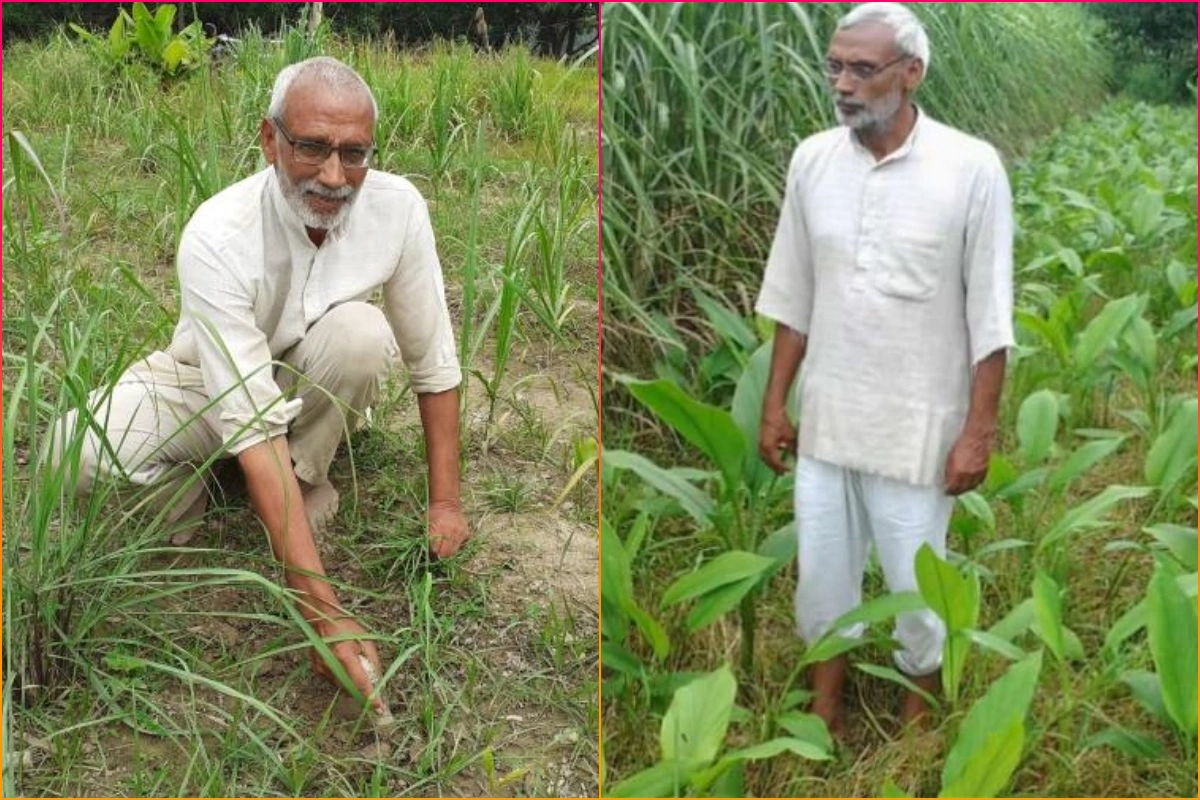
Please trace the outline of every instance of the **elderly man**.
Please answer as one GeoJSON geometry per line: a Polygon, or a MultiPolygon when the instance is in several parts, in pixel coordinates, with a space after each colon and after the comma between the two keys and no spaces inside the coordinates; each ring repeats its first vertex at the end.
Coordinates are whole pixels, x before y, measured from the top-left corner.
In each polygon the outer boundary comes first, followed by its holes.
{"type": "MultiPolygon", "coordinates": [[[[908,9],[892,2],[858,5],[838,23],[824,62],[840,127],[807,137],[795,150],[788,173],[784,202],[756,310],[777,322],[759,443],[761,456],[776,472],[785,472],[784,453],[796,452],[795,507],[799,541],[799,573],[795,604],[799,635],[809,643],[826,632],[837,618],[860,604],[863,569],[873,541],[888,587],[893,592],[916,590],[914,557],[923,543],[942,555],[955,496],[976,487],[984,478],[994,437],[1007,348],[1012,346],[1011,196],[1002,162],[991,146],[931,119],[911,101],[930,63],[926,31],[908,9]],[[798,436],[786,413],[790,387],[801,363],[798,436]]],[[[896,665],[921,689],[935,691],[945,633],[939,619],[929,610],[900,615],[895,624],[896,665]]],[[[840,695],[847,669],[845,656],[814,665],[811,675],[814,710],[836,734],[843,729],[840,695]]],[[[900,717],[911,722],[926,710],[919,693],[906,695],[900,717]]],[[[861,625],[839,633],[859,637],[861,625]]]]}
{"type": "MultiPolygon", "coordinates": [[[[94,394],[91,429],[82,448],[80,488],[84,491],[103,478],[161,487],[174,503],[166,519],[182,527],[202,515],[207,497],[195,467],[218,457],[236,457],[253,507],[268,532],[272,550],[285,567],[286,582],[308,620],[333,651],[364,696],[372,687],[362,656],[380,673],[379,655],[360,624],[342,609],[323,569],[313,535],[332,523],[339,497],[327,476],[337,446],[377,395],[382,377],[399,356],[408,368],[425,435],[429,484],[428,530],[434,555],[449,556],[468,538],[459,496],[458,387],[461,377],[429,215],[422,196],[406,179],[371,169],[377,107],[370,89],[352,69],[333,58],[315,58],[287,67],[278,75],[259,139],[269,167],[221,191],[198,209],[182,234],[177,260],[182,314],[170,346],[131,366],[109,395],[94,394]],[[382,288],[383,311],[366,301],[382,288]]],[[[313,653],[314,668],[332,680],[331,670],[313,653]]]]}

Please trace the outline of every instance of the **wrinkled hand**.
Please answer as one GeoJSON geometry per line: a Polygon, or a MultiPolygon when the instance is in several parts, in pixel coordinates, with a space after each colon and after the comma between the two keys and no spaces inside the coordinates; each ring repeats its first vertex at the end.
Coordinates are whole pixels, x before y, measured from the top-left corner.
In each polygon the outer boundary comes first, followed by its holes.
{"type": "MultiPolygon", "coordinates": [[[[360,654],[366,656],[373,666],[377,675],[383,674],[380,658],[374,643],[366,639],[329,642],[333,638],[351,636],[364,636],[367,632],[364,627],[355,620],[347,618],[328,620],[320,620],[313,624],[318,634],[328,643],[330,648],[363,696],[370,697],[374,687],[359,658],[360,654]]],[[[336,676],[314,647],[310,652],[310,657],[314,671],[336,686],[341,686],[336,676]]],[[[385,707],[380,696],[371,697],[371,705],[377,713],[382,713],[385,707]]]]}
{"type": "Polygon", "coordinates": [[[976,488],[985,478],[988,470],[991,445],[991,437],[964,433],[954,444],[948,455],[945,467],[945,490],[948,495],[959,495],[976,488]]]}
{"type": "Polygon", "coordinates": [[[430,548],[436,558],[447,558],[457,553],[470,537],[470,532],[460,502],[454,501],[434,501],[430,506],[427,516],[430,548]]]}
{"type": "Polygon", "coordinates": [[[764,412],[760,426],[759,455],[769,467],[778,474],[785,474],[790,468],[781,457],[784,452],[795,456],[797,445],[797,433],[795,427],[788,418],[785,411],[764,412]]]}

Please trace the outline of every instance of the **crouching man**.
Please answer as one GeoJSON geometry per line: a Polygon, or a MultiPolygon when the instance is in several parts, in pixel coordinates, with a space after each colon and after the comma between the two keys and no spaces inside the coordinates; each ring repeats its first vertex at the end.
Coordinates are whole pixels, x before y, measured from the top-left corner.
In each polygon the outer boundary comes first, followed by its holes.
{"type": "MultiPolygon", "coordinates": [[[[361,655],[381,674],[378,652],[361,625],[342,609],[322,566],[313,533],[332,526],[339,498],[327,475],[338,444],[378,394],[382,378],[398,359],[406,364],[417,399],[426,443],[429,495],[427,518],[431,549],[438,558],[453,555],[469,537],[459,493],[458,386],[461,376],[429,214],[423,198],[406,179],[372,169],[377,106],[370,88],[353,69],[333,58],[318,57],[287,67],[278,75],[259,135],[268,168],[221,191],[199,207],[183,233],[177,258],[182,314],[169,347],[132,365],[110,394],[93,393],[91,429],[85,434],[79,488],[86,493],[100,479],[180,489],[158,493],[175,501],[165,518],[179,529],[202,515],[208,499],[195,467],[218,457],[237,458],[253,509],[262,522],[299,608],[336,656],[364,696],[372,689],[361,655]],[[383,309],[366,301],[382,288],[383,309]]],[[[314,669],[331,681],[332,673],[314,651],[314,669]]],[[[68,428],[79,423],[73,413],[64,420],[68,428]]]]}

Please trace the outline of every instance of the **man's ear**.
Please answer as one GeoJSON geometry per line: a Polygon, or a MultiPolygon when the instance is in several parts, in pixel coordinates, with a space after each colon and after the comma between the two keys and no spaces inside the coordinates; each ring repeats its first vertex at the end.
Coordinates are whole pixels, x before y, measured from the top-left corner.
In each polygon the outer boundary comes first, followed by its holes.
{"type": "Polygon", "coordinates": [[[922,82],[925,76],[925,65],[922,60],[915,58],[909,62],[905,75],[905,83],[909,94],[912,94],[922,82]]]}
{"type": "Polygon", "coordinates": [[[268,118],[264,118],[261,123],[260,128],[260,144],[265,158],[268,164],[276,164],[277,154],[276,147],[277,143],[275,126],[268,118]]]}

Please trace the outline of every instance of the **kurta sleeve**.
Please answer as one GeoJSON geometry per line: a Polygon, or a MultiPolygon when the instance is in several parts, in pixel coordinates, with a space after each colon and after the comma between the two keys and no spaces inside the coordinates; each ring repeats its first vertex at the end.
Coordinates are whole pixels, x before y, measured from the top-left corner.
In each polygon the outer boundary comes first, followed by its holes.
{"type": "Polygon", "coordinates": [[[227,451],[235,455],[257,443],[286,433],[288,425],[298,414],[302,404],[299,399],[287,401],[273,377],[273,363],[266,336],[256,325],[253,302],[254,292],[241,271],[228,264],[202,236],[185,231],[178,250],[177,267],[181,290],[181,312],[189,320],[206,391],[220,411],[221,433],[227,451]]]}
{"type": "Polygon", "coordinates": [[[442,392],[458,386],[461,381],[461,371],[457,356],[452,323],[446,303],[442,273],[427,205],[419,198],[410,217],[404,246],[395,272],[383,287],[384,310],[400,350],[402,360],[409,372],[412,388],[417,394],[442,392]]]}
{"type": "Polygon", "coordinates": [[[813,298],[813,266],[810,245],[803,207],[801,150],[797,148],[790,163],[780,217],[765,269],[763,282],[755,307],[757,312],[800,333],[807,333],[811,318],[813,298]]]}
{"type": "Polygon", "coordinates": [[[964,252],[965,308],[971,366],[975,365],[995,351],[1014,346],[1013,317],[1013,258],[1012,253],[1014,229],[1011,192],[1003,164],[994,150],[990,150],[985,165],[977,174],[971,193],[964,252]]]}

